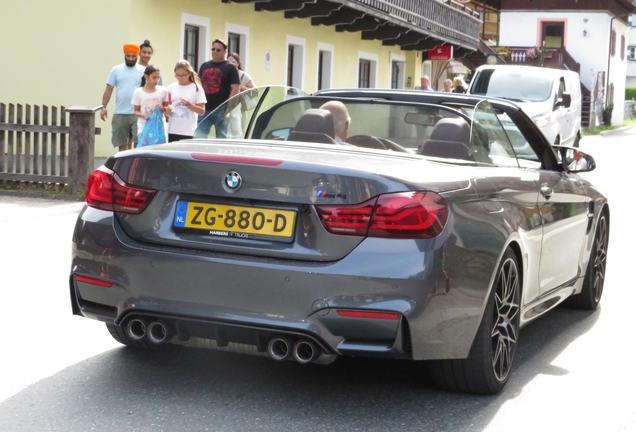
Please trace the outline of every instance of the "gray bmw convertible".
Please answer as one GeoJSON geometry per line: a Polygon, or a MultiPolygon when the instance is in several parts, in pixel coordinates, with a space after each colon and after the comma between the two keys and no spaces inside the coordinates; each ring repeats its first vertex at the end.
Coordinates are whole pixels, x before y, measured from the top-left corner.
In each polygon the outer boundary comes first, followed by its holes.
{"type": "Polygon", "coordinates": [[[73,314],[103,321],[111,335],[122,344],[141,349],[157,349],[173,344],[266,356],[278,361],[327,364],[342,356],[368,356],[421,361],[440,388],[484,394],[498,393],[509,379],[521,327],[559,305],[583,309],[596,309],[603,291],[610,221],[608,200],[578,173],[595,169],[595,159],[577,149],[551,146],[532,122],[513,102],[457,94],[370,90],[327,90],[311,96],[286,87],[267,87],[240,93],[202,121],[194,139],[116,153],[91,175],[87,183],[86,202],[74,229],[70,289],[73,314]],[[337,112],[327,108],[335,105],[345,110],[337,112]]]}

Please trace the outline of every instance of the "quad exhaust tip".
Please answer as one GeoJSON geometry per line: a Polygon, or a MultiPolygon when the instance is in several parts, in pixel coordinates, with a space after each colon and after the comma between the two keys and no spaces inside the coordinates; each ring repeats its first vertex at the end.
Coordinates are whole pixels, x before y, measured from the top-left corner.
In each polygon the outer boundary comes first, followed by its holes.
{"type": "Polygon", "coordinates": [[[278,336],[270,340],[268,344],[267,351],[271,358],[278,361],[282,361],[291,358],[302,364],[306,364],[316,361],[321,356],[321,350],[311,341],[302,339],[297,341],[284,336],[278,336]]]}
{"type": "Polygon", "coordinates": [[[141,319],[136,318],[131,320],[128,324],[126,328],[127,333],[130,338],[136,341],[142,340],[146,335],[146,322],[141,319]]]}
{"type": "MultiPolygon", "coordinates": [[[[278,336],[271,339],[267,346],[267,354],[273,359],[277,361],[281,361],[289,359],[293,359],[302,364],[307,364],[313,362],[324,364],[332,363],[337,356],[331,355],[323,354],[320,348],[312,341],[303,339],[299,340],[295,340],[286,336],[278,336]]],[[[162,344],[168,341],[171,337],[171,330],[163,321],[153,321],[149,323],[144,318],[133,318],[128,323],[125,328],[129,338],[135,341],[141,341],[145,339],[149,342],[156,345],[162,344]]]]}
{"type": "Polygon", "coordinates": [[[128,323],[125,328],[128,336],[131,340],[138,341],[146,340],[151,343],[158,345],[167,342],[171,336],[170,328],[164,323],[160,321],[153,321],[149,323],[145,320],[141,318],[133,318],[128,323]]]}
{"type": "Polygon", "coordinates": [[[293,342],[289,338],[283,337],[275,337],[269,341],[267,351],[271,358],[278,361],[282,361],[287,359],[291,354],[293,342]]]}
{"type": "Polygon", "coordinates": [[[294,344],[293,349],[293,355],[296,361],[302,364],[306,364],[311,362],[317,359],[319,355],[319,350],[312,342],[304,340],[300,340],[294,344]]]}
{"type": "Polygon", "coordinates": [[[156,344],[161,344],[167,341],[169,334],[167,327],[160,321],[156,321],[152,323],[147,327],[147,338],[151,343],[156,344]]]}

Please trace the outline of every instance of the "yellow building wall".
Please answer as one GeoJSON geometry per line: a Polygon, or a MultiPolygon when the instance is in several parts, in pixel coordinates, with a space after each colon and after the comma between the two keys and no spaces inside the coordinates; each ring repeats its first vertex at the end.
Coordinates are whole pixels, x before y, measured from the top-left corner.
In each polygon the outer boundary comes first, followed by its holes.
{"type": "MultiPolygon", "coordinates": [[[[334,26],[311,26],[311,19],[284,19],[284,12],[256,12],[253,4],[223,3],[218,0],[69,0],[26,0],[19,2],[4,2],[0,16],[0,52],[2,56],[0,102],[57,105],[100,105],[107,77],[112,67],[123,62],[123,43],[140,43],[145,39],[150,40],[155,51],[151,63],[161,68],[164,86],[174,82],[173,66],[182,56],[181,37],[182,13],[210,18],[210,40],[226,37],[226,22],[249,28],[249,47],[246,69],[257,85],[284,85],[286,81],[287,36],[305,39],[303,90],[311,93],[317,89],[318,42],[334,45],[333,71],[331,87],[357,87],[358,52],[377,55],[376,88],[389,88],[391,77],[391,53],[406,57],[405,82],[411,76],[412,89],[418,85],[421,71],[421,57],[417,52],[402,51],[397,47],[382,46],[381,41],[361,40],[360,33],[336,32],[334,26]],[[268,51],[270,55],[270,67],[267,71],[265,58],[268,51]]],[[[97,112],[95,124],[103,130],[96,140],[95,156],[108,156],[116,152],[110,143],[111,134],[110,121],[102,122],[97,112]]],[[[109,114],[114,107],[114,94],[109,105],[109,114]]],[[[206,60],[211,58],[208,50],[206,60]]]]}

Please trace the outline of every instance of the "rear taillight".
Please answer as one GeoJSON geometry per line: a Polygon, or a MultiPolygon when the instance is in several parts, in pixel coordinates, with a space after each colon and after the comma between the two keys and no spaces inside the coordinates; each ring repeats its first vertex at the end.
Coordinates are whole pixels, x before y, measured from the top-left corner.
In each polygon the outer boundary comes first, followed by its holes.
{"type": "Polygon", "coordinates": [[[320,205],[316,206],[319,215],[324,227],[330,232],[334,234],[364,236],[367,234],[369,224],[377,198],[377,197],[357,205],[320,205]]]}
{"type": "Polygon", "coordinates": [[[440,234],[446,223],[448,216],[448,208],[444,198],[433,192],[404,192],[377,196],[361,204],[353,205],[320,205],[316,206],[319,216],[324,227],[333,234],[365,236],[387,238],[433,238],[440,234]]]}
{"type": "Polygon", "coordinates": [[[143,212],[154,196],[157,191],[148,189],[127,185],[116,173],[106,167],[101,167],[92,173],[87,182],[86,197],[86,202],[88,206],[104,210],[113,211],[131,214],[139,214],[143,212]]]}

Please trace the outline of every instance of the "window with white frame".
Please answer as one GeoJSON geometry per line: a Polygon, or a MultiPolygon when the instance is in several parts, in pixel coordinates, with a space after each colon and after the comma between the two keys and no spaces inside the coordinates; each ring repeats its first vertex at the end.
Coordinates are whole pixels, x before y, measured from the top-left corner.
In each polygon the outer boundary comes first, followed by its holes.
{"type": "Polygon", "coordinates": [[[200,65],[208,59],[210,43],[210,18],[184,13],[182,13],[181,28],[181,38],[179,58],[188,60],[194,69],[198,71],[200,65]]]}
{"type": "Polygon", "coordinates": [[[405,78],[406,62],[406,57],[402,55],[391,53],[390,57],[391,63],[391,89],[404,89],[405,78]]]}
{"type": "Polygon", "coordinates": [[[286,79],[286,85],[293,87],[303,89],[304,77],[305,49],[306,43],[305,39],[292,36],[287,36],[287,40],[286,79]]]}
{"type": "Polygon", "coordinates": [[[629,46],[627,49],[627,59],[631,61],[636,61],[636,46],[629,46]]]}
{"type": "Polygon", "coordinates": [[[199,27],[186,24],[184,31],[184,50],[182,58],[188,61],[192,65],[196,65],[200,64],[199,59],[199,27]]]}
{"type": "Polygon", "coordinates": [[[358,88],[370,88],[370,84],[371,78],[370,79],[371,63],[369,60],[363,59],[359,59],[358,76],[358,88]]]}
{"type": "Polygon", "coordinates": [[[227,43],[228,45],[228,54],[235,53],[240,53],[241,47],[240,39],[241,39],[239,34],[233,33],[228,33],[227,43]]]}
{"type": "Polygon", "coordinates": [[[231,23],[226,23],[225,39],[228,45],[228,50],[227,54],[237,53],[240,57],[243,70],[249,71],[248,67],[249,39],[249,27],[231,23]]]}
{"type": "Polygon", "coordinates": [[[334,59],[334,45],[322,43],[318,42],[318,59],[317,82],[317,90],[332,88],[333,57],[334,59]]]}
{"type": "Polygon", "coordinates": [[[358,52],[358,88],[376,88],[377,66],[378,62],[378,58],[377,54],[358,52]]]}

